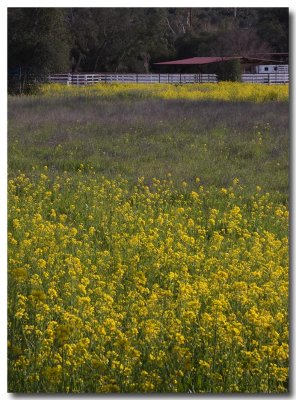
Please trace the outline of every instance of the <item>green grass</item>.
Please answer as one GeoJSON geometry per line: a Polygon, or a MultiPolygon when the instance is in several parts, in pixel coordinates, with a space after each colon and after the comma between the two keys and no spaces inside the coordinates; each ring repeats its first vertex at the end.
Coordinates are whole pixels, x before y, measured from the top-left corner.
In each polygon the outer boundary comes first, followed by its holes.
{"type": "Polygon", "coordinates": [[[203,184],[220,187],[229,186],[234,178],[238,178],[242,184],[252,190],[258,185],[265,191],[280,192],[283,198],[287,198],[288,190],[288,151],[289,147],[288,124],[288,103],[274,102],[257,104],[245,102],[237,103],[226,102],[162,101],[154,99],[146,100],[123,100],[119,98],[108,100],[84,96],[64,98],[33,97],[9,98],[8,104],[9,110],[9,173],[14,174],[17,170],[29,172],[33,166],[46,165],[53,174],[66,170],[75,172],[84,164],[84,171],[91,167],[100,174],[112,178],[119,174],[134,182],[140,176],[145,176],[149,183],[153,178],[165,178],[170,172],[176,182],[186,181],[191,185],[198,176],[203,184]]]}

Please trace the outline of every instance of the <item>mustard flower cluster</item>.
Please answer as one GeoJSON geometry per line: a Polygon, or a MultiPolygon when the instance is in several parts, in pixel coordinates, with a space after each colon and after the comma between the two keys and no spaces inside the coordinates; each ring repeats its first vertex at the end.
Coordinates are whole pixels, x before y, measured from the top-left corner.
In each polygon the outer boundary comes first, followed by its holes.
{"type": "Polygon", "coordinates": [[[142,177],[134,185],[121,178],[110,180],[91,174],[83,176],[83,167],[76,177],[67,173],[51,178],[46,168],[31,177],[21,174],[9,180],[9,248],[8,261],[9,275],[8,318],[9,390],[14,392],[125,393],[169,392],[188,393],[230,392],[253,393],[274,393],[287,391],[288,369],[288,211],[284,205],[274,203],[268,193],[262,194],[259,188],[247,201],[242,195],[238,179],[228,188],[203,187],[197,180],[195,190],[188,189],[186,184],[176,188],[170,176],[164,181],[154,180],[148,183],[142,177]]]}
{"type": "Polygon", "coordinates": [[[221,82],[217,83],[190,84],[188,85],[158,84],[114,83],[111,84],[107,83],[97,84],[86,86],[69,86],[61,84],[46,84],[41,86],[41,94],[49,96],[60,95],[81,95],[94,96],[130,98],[149,98],[172,99],[203,100],[236,101],[249,101],[254,102],[277,101],[287,101],[289,98],[289,86],[284,84],[272,85],[233,82],[221,82]]]}

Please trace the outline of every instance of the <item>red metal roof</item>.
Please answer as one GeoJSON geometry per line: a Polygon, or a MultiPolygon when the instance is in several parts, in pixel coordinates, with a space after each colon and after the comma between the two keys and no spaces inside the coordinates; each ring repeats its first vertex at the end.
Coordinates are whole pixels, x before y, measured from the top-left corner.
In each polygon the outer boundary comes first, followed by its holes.
{"type": "Polygon", "coordinates": [[[240,57],[195,57],[191,58],[183,59],[173,61],[159,62],[154,64],[171,65],[197,65],[213,63],[218,62],[226,61],[234,59],[240,59],[240,57]]]}
{"type": "Polygon", "coordinates": [[[234,56],[230,57],[196,57],[190,58],[171,61],[161,62],[155,63],[153,64],[160,65],[200,65],[214,63],[227,61],[232,60],[240,60],[241,62],[248,63],[259,63],[263,62],[272,63],[279,63],[279,61],[263,59],[261,58],[254,58],[237,56],[234,56]]]}

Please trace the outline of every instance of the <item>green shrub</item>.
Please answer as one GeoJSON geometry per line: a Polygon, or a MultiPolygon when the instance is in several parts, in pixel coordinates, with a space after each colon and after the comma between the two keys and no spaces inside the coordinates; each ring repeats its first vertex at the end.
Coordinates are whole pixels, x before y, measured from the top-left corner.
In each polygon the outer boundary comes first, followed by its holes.
{"type": "Polygon", "coordinates": [[[218,79],[221,81],[240,81],[241,79],[241,71],[242,73],[240,61],[236,60],[229,60],[231,61],[224,62],[219,65],[218,75],[218,79]]]}

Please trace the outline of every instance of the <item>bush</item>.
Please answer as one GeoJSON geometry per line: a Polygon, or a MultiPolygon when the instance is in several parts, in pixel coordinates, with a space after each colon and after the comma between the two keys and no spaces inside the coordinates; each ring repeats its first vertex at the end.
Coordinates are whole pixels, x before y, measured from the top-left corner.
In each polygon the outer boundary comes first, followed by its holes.
{"type": "Polygon", "coordinates": [[[219,65],[218,75],[218,79],[221,81],[241,81],[241,71],[242,73],[240,61],[236,60],[230,60],[219,65]]]}
{"type": "Polygon", "coordinates": [[[38,75],[34,74],[27,74],[23,75],[24,76],[12,75],[8,76],[8,93],[12,95],[19,95],[23,94],[28,95],[32,95],[40,93],[41,85],[47,82],[47,76],[42,74],[38,75]]]}

